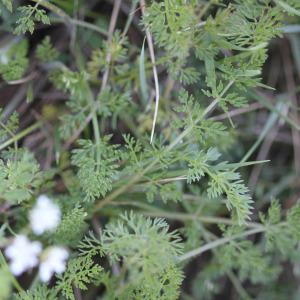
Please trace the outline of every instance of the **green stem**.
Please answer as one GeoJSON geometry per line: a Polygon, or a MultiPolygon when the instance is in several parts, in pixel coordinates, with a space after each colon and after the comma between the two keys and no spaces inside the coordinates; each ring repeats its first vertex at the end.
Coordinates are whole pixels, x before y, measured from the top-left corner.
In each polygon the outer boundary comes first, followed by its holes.
{"type": "Polygon", "coordinates": [[[94,134],[96,145],[100,146],[100,137],[99,124],[97,116],[97,109],[94,109],[97,107],[97,103],[95,103],[94,98],[92,92],[88,86],[88,96],[91,107],[92,118],[92,122],[94,133],[94,134]]]}
{"type": "MultiPolygon", "coordinates": [[[[213,110],[220,100],[234,83],[233,79],[232,81],[229,82],[222,92],[219,97],[214,100],[205,110],[195,122],[195,124],[199,123],[205,116],[213,110]]],[[[182,139],[192,131],[193,127],[192,125],[185,130],[169,145],[167,149],[170,150],[174,148],[182,139]]]]}
{"type": "MultiPolygon", "coordinates": [[[[127,184],[122,186],[110,194],[100,202],[94,206],[94,212],[95,212],[99,211],[102,207],[106,205],[120,195],[130,187],[138,181],[149,171],[158,163],[160,159],[159,158],[155,158],[148,166],[139,173],[138,173],[129,180],[127,184]]],[[[219,97],[212,102],[205,110],[195,122],[195,124],[199,123],[201,120],[205,118],[207,114],[213,110],[220,100],[234,83],[234,81],[230,81],[219,96],[219,97]]],[[[173,149],[177,144],[181,142],[182,139],[192,131],[193,127],[194,126],[190,126],[183,131],[166,149],[167,152],[173,149]]]]}
{"type": "Polygon", "coordinates": [[[11,277],[12,283],[14,287],[15,287],[17,291],[21,293],[22,292],[24,291],[22,287],[21,287],[19,283],[13,275],[9,270],[9,267],[3,254],[1,250],[0,251],[0,264],[6,269],[7,269],[11,277]]]}
{"type": "Polygon", "coordinates": [[[130,12],[132,12],[128,14],[128,16],[124,29],[122,33],[122,40],[121,44],[122,43],[128,31],[134,16],[134,11],[135,11],[138,4],[138,0],[134,0],[131,5],[130,12]]]}
{"type": "Polygon", "coordinates": [[[246,300],[250,300],[252,299],[245,289],[244,288],[239,280],[232,271],[226,271],[227,275],[231,281],[235,288],[237,292],[241,297],[241,299],[246,300]]]}
{"type": "Polygon", "coordinates": [[[128,181],[128,183],[122,186],[110,194],[100,202],[94,206],[94,212],[96,212],[109,203],[125,191],[135,183],[141,178],[149,171],[150,171],[155,164],[160,160],[158,159],[156,159],[150,164],[141,172],[132,177],[132,179],[128,181]]]}
{"type": "MultiPolygon", "coordinates": [[[[14,132],[11,131],[5,124],[0,121],[0,125],[3,129],[7,131],[11,137],[11,138],[15,138],[15,136],[14,132]]],[[[18,148],[17,141],[16,139],[14,142],[14,144],[15,152],[17,153],[18,148]]]]}
{"type": "Polygon", "coordinates": [[[62,10],[58,7],[51,3],[44,0],[30,0],[38,5],[44,6],[43,7],[48,9],[59,16],[65,19],[69,19],[70,17],[62,10]]]}
{"type": "MultiPolygon", "coordinates": [[[[145,215],[153,217],[161,217],[169,219],[185,221],[194,220],[196,220],[204,223],[215,224],[237,225],[237,223],[231,220],[231,219],[219,217],[205,216],[199,216],[194,214],[180,213],[167,212],[162,210],[157,211],[151,210],[153,211],[141,211],[142,214],[145,215]]],[[[254,222],[248,222],[244,225],[250,228],[254,228],[258,229],[258,228],[262,229],[262,224],[254,222]]]]}
{"type": "Polygon", "coordinates": [[[94,114],[92,120],[94,133],[95,139],[97,145],[100,145],[100,135],[99,126],[98,119],[96,114],[94,114]]]}
{"type": "MultiPolygon", "coordinates": [[[[240,163],[247,161],[256,150],[263,141],[267,135],[274,127],[278,119],[278,117],[277,113],[273,112],[269,117],[259,137],[256,141],[244,156],[241,160],[240,163]]],[[[282,109],[283,103],[280,102],[277,104],[278,108],[278,109],[282,109]]],[[[236,167],[234,170],[237,169],[236,167]]]]}
{"type": "MultiPolygon", "coordinates": [[[[246,300],[250,300],[252,299],[244,288],[239,280],[231,270],[227,270],[226,273],[227,275],[231,281],[237,292],[241,297],[241,299],[246,300]]],[[[207,243],[211,242],[211,240],[209,237],[209,235],[215,240],[219,238],[214,234],[208,231],[204,228],[203,227],[203,232],[204,238],[207,243]]],[[[216,251],[216,249],[212,249],[213,254],[218,258],[218,254],[216,251]]]]}
{"type": "MultiPolygon", "coordinates": [[[[107,36],[107,32],[103,29],[102,29],[96,25],[86,22],[82,20],[72,19],[74,18],[68,17],[67,22],[74,25],[84,28],[89,29],[98,33],[104,36],[107,36]]],[[[57,23],[62,23],[66,22],[66,19],[51,18],[51,21],[57,23]]]]}
{"type": "Polygon", "coordinates": [[[43,124],[41,121],[38,122],[30,126],[6,141],[0,145],[0,150],[2,150],[7,147],[13,143],[14,143],[20,139],[24,137],[34,131],[38,128],[43,124]]]}
{"type": "Polygon", "coordinates": [[[99,27],[97,26],[84,21],[73,19],[61,9],[53,4],[44,0],[30,0],[38,4],[51,11],[55,14],[62,18],[64,22],[75,25],[90,29],[99,33],[102,35],[107,36],[107,32],[99,27]]]}
{"type": "Polygon", "coordinates": [[[228,237],[221,238],[205,245],[190,251],[184,254],[178,258],[180,262],[193,258],[207,251],[215,248],[234,240],[243,238],[248,236],[266,231],[266,228],[263,226],[260,227],[248,230],[242,233],[238,234],[228,237]]]}
{"type": "Polygon", "coordinates": [[[201,20],[202,18],[206,13],[212,4],[212,1],[208,1],[210,2],[207,2],[201,11],[199,15],[199,19],[201,20]]]}

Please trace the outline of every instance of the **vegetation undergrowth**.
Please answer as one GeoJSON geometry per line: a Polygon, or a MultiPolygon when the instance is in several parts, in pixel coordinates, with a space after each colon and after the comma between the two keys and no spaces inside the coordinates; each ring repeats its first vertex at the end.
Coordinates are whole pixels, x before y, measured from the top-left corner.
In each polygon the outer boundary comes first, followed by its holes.
{"type": "Polygon", "coordinates": [[[300,78],[299,33],[300,2],[296,0],[200,0],[128,1],[38,0],[26,1],[0,0],[1,19],[0,68],[2,96],[0,122],[0,299],[36,300],[55,299],[79,300],[100,299],[140,300],[211,299],[298,299],[300,222],[299,183],[300,161],[300,142],[297,100],[297,82],[300,78]],[[287,152],[287,156],[269,151],[281,128],[287,131],[290,145],[276,151],[287,152]],[[279,71],[275,50],[276,43],[282,43],[283,71],[279,71]],[[287,80],[285,90],[280,75],[287,80]]]}

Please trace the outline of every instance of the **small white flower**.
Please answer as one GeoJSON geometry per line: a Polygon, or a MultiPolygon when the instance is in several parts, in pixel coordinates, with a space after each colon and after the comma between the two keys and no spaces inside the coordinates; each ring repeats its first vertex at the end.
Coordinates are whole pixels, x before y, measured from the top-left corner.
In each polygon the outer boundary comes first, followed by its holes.
{"type": "Polygon", "coordinates": [[[36,235],[40,235],[47,231],[52,231],[59,225],[61,217],[61,212],[58,206],[50,199],[45,195],[40,195],[37,200],[37,203],[31,211],[29,216],[31,227],[33,231],[36,235]]]}
{"type": "Polygon", "coordinates": [[[38,257],[39,253],[42,251],[42,247],[40,243],[36,241],[33,242],[29,241],[27,237],[23,235],[18,235],[14,240],[12,244],[5,249],[5,254],[10,260],[10,268],[12,273],[17,276],[23,273],[23,272],[36,266],[39,262],[38,257]]]}
{"type": "Polygon", "coordinates": [[[60,274],[64,272],[66,268],[66,259],[67,261],[69,255],[67,250],[61,247],[53,247],[46,251],[45,256],[40,264],[39,270],[39,274],[41,281],[45,282],[49,281],[54,273],[56,273],[60,274]]]}

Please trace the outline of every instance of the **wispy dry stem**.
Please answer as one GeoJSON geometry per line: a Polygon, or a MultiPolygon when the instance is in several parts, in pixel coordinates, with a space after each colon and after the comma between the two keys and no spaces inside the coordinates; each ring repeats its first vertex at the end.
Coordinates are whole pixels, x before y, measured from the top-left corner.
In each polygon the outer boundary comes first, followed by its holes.
{"type": "MultiPolygon", "coordinates": [[[[146,28],[146,36],[149,49],[150,56],[153,68],[153,72],[155,87],[155,109],[153,121],[152,126],[150,142],[151,144],[153,141],[154,134],[155,130],[155,127],[157,119],[159,103],[160,96],[159,87],[158,76],[156,66],[154,50],[152,38],[151,34],[148,28],[146,28]]],[[[145,10],[145,1],[141,0],[140,3],[142,13],[144,16],[145,10]]]]}

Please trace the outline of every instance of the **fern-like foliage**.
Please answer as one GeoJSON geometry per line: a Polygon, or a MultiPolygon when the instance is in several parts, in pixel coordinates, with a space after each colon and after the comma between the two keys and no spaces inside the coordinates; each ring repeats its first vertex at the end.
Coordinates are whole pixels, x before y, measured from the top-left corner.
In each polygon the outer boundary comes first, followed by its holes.
{"type": "MultiPolygon", "coordinates": [[[[24,148],[28,143],[23,138],[34,130],[44,130],[33,126],[26,128],[23,119],[18,133],[18,115],[9,111],[19,101],[18,97],[9,103],[0,119],[0,149],[11,147],[0,153],[0,210],[1,214],[0,247],[4,254],[0,256],[0,299],[37,300],[73,300],[77,299],[138,300],[214,299],[220,297],[231,281],[241,299],[248,298],[248,294],[254,299],[293,299],[294,293],[280,287],[276,295],[276,285],[287,262],[295,264],[292,275],[297,283],[299,274],[300,203],[284,203],[284,211],[276,200],[268,205],[253,193],[258,205],[254,202],[244,180],[248,177],[239,168],[255,164],[240,158],[247,144],[231,147],[237,135],[230,116],[246,112],[249,89],[266,87],[262,82],[263,66],[268,57],[268,43],[280,35],[282,26],[286,21],[297,22],[292,16],[300,16],[299,0],[213,0],[107,1],[99,6],[106,12],[113,7],[111,21],[107,31],[100,29],[102,17],[98,17],[98,11],[90,12],[90,1],[59,1],[33,0],[34,4],[21,1],[0,0],[3,29],[19,35],[0,48],[0,73],[5,85],[28,87],[28,98],[41,110],[41,123],[46,123],[54,137],[46,136],[53,148],[47,149],[53,171],[42,170],[34,154],[24,148]],[[60,274],[54,274],[47,286],[33,280],[29,270],[24,270],[24,276],[16,278],[9,270],[14,258],[6,257],[5,247],[14,247],[14,234],[24,234],[31,242],[38,241],[42,249],[38,257],[37,269],[52,263],[47,254],[49,248],[62,247],[70,253],[67,261],[60,261],[60,274]],[[37,198],[46,191],[54,197],[61,217],[55,230],[42,235],[32,234],[31,210],[37,198]],[[67,26],[66,39],[52,31],[44,38],[44,28],[32,37],[37,24],[50,25],[50,18],[60,23],[55,29],[67,26]],[[154,101],[158,96],[156,74],[158,78],[160,102],[153,142],[148,142],[153,119],[154,101]],[[43,104],[41,99],[54,89],[61,91],[55,95],[60,108],[43,104]],[[199,259],[192,273],[185,263],[208,251],[209,255],[199,259]],[[41,74],[49,79],[46,85],[37,85],[31,74],[41,74]],[[188,275],[187,285],[181,288],[185,270],[188,275]],[[262,202],[263,212],[258,216],[256,210],[262,202]],[[54,174],[52,186],[46,181],[54,174]],[[229,163],[234,159],[241,159],[241,163],[229,163]],[[53,45],[60,45],[61,54],[53,45]],[[36,97],[36,92],[41,92],[42,98],[36,97]],[[164,218],[170,218],[170,227],[164,218]],[[33,44],[42,37],[38,45],[33,44]]],[[[38,159],[44,160],[44,147],[35,146],[38,159]]],[[[259,183],[258,192],[269,186],[259,183]]],[[[22,103],[19,115],[24,116],[22,103]]]]}
{"type": "Polygon", "coordinates": [[[159,3],[155,2],[147,10],[143,20],[146,26],[153,34],[155,42],[161,47],[164,48],[169,57],[169,61],[167,61],[170,71],[173,76],[178,76],[182,82],[190,84],[196,82],[199,75],[195,68],[190,67],[188,68],[182,68],[185,64],[191,48],[192,48],[195,30],[195,25],[197,21],[193,4],[187,3],[185,5],[181,5],[181,1],[163,1],[159,3]]]}
{"type": "MultiPolygon", "coordinates": [[[[10,12],[12,12],[13,9],[12,0],[1,0],[1,4],[10,12]]],[[[1,13],[1,9],[0,11],[1,13]]]]}
{"type": "MultiPolygon", "coordinates": [[[[129,272],[128,285],[126,289],[119,294],[125,293],[131,295],[132,299],[154,299],[160,295],[164,299],[176,299],[178,295],[178,287],[182,279],[182,273],[177,269],[176,262],[177,256],[181,253],[182,249],[181,240],[177,232],[169,232],[169,227],[163,219],[156,219],[152,220],[132,213],[121,215],[119,220],[108,225],[104,231],[101,240],[104,253],[109,257],[112,263],[116,262],[122,259],[129,272]],[[175,280],[171,284],[171,277],[175,280]]],[[[121,295],[121,299],[125,299],[121,295]]]]}
{"type": "Polygon", "coordinates": [[[81,256],[97,256],[95,255],[103,256],[104,252],[103,254],[102,244],[100,240],[96,237],[94,233],[90,231],[88,235],[87,235],[82,239],[78,245],[78,249],[80,257],[81,256]]]}
{"type": "MultiPolygon", "coordinates": [[[[15,134],[18,128],[19,122],[19,117],[17,113],[15,111],[5,122],[1,122],[1,118],[0,121],[0,141],[3,142],[9,138],[12,138],[15,134]]],[[[2,111],[0,108],[0,113],[1,115],[2,111]]]]}
{"type": "Polygon", "coordinates": [[[181,201],[181,193],[179,189],[175,183],[160,184],[152,183],[154,184],[149,184],[149,188],[146,191],[146,195],[147,199],[149,202],[153,202],[157,195],[159,195],[163,203],[167,203],[168,201],[172,201],[176,202],[181,201]]]}
{"type": "Polygon", "coordinates": [[[276,0],[275,3],[280,7],[287,13],[290,15],[295,15],[300,16],[300,5],[298,1],[296,0],[288,0],[284,1],[280,0],[276,0]]]}
{"type": "Polygon", "coordinates": [[[36,50],[36,55],[38,59],[42,62],[48,62],[56,60],[59,54],[57,50],[51,44],[50,37],[48,36],[46,36],[43,40],[38,46],[36,50]]]}
{"type": "Polygon", "coordinates": [[[220,157],[220,153],[215,148],[211,148],[206,152],[200,151],[194,159],[189,161],[189,169],[187,178],[188,182],[192,182],[200,180],[205,175],[209,175],[209,180],[207,192],[210,198],[215,198],[221,196],[222,194],[226,194],[226,205],[229,210],[234,209],[240,224],[244,223],[247,218],[248,220],[251,213],[252,203],[253,202],[248,192],[248,188],[244,184],[239,173],[233,170],[228,164],[223,162],[214,166],[210,163],[216,161],[220,157]]]}
{"type": "Polygon", "coordinates": [[[25,72],[28,65],[27,51],[28,51],[28,41],[24,39],[19,42],[12,44],[9,48],[2,56],[0,67],[0,73],[4,80],[9,81],[17,80],[21,78],[25,72]]]}
{"type": "Polygon", "coordinates": [[[103,72],[107,66],[106,58],[108,53],[111,57],[111,62],[115,64],[117,70],[118,70],[117,66],[120,64],[124,64],[126,60],[126,55],[128,52],[128,48],[129,44],[126,36],[122,36],[120,31],[116,30],[113,35],[110,43],[104,41],[100,48],[95,49],[92,53],[91,58],[87,65],[88,70],[92,80],[96,82],[98,78],[103,72]]]}
{"type": "Polygon", "coordinates": [[[78,168],[78,172],[77,174],[79,178],[81,187],[85,195],[85,201],[92,201],[101,196],[105,196],[106,193],[112,189],[112,181],[115,176],[117,176],[117,167],[118,169],[117,161],[119,160],[120,154],[117,146],[107,144],[111,137],[107,136],[102,138],[99,144],[95,144],[88,140],[80,140],[79,144],[81,148],[73,150],[72,157],[72,164],[78,168]]]}
{"type": "Polygon", "coordinates": [[[292,208],[288,211],[285,217],[285,221],[282,223],[281,212],[281,208],[278,202],[274,200],[268,211],[267,217],[261,214],[262,223],[265,223],[268,229],[266,233],[266,249],[269,251],[279,250],[283,257],[291,257],[295,251],[297,251],[296,245],[298,244],[300,238],[299,233],[299,221],[300,207],[299,203],[292,208]]]}
{"type": "Polygon", "coordinates": [[[51,300],[57,300],[57,294],[55,290],[56,289],[48,289],[46,285],[39,285],[33,289],[28,291],[24,291],[17,295],[15,299],[18,300],[40,300],[44,299],[51,300]]]}
{"type": "Polygon", "coordinates": [[[240,241],[238,242],[232,242],[221,249],[217,259],[220,261],[220,268],[224,271],[233,269],[238,270],[238,275],[241,280],[245,280],[247,278],[254,284],[261,283],[265,284],[272,281],[277,278],[281,270],[279,266],[272,266],[271,260],[271,256],[270,256],[263,252],[263,250],[258,247],[254,245],[249,241],[240,241]]]}
{"type": "Polygon", "coordinates": [[[31,153],[27,151],[22,151],[15,157],[11,157],[11,153],[7,153],[7,157],[3,157],[0,161],[0,198],[12,204],[20,203],[31,198],[33,193],[41,184],[43,182],[37,161],[36,161],[31,153]]]}
{"type": "Polygon", "coordinates": [[[44,24],[50,24],[50,21],[46,13],[46,11],[38,7],[38,2],[37,5],[33,6],[29,5],[25,6],[21,6],[17,9],[20,13],[20,18],[16,21],[17,26],[14,31],[15,34],[24,34],[28,31],[32,34],[34,31],[35,23],[37,22],[41,22],[44,24]]]}
{"type": "Polygon", "coordinates": [[[190,95],[185,89],[181,89],[179,93],[179,99],[180,105],[173,107],[175,111],[184,115],[185,117],[180,119],[176,118],[176,119],[172,125],[175,129],[179,129],[183,130],[186,129],[190,130],[190,135],[187,137],[193,139],[197,142],[200,142],[202,146],[216,145],[220,139],[228,139],[229,135],[226,127],[223,123],[199,117],[203,114],[203,109],[195,99],[193,95],[190,95]]]}
{"type": "Polygon", "coordinates": [[[57,284],[56,288],[61,291],[65,298],[69,300],[75,300],[73,290],[73,286],[74,286],[82,290],[88,290],[88,284],[92,283],[97,281],[102,270],[102,268],[98,265],[93,262],[92,258],[88,255],[89,256],[81,256],[77,258],[70,260],[68,264],[67,269],[63,276],[58,276],[59,280],[57,284]]]}
{"type": "Polygon", "coordinates": [[[81,207],[76,207],[64,215],[60,224],[54,233],[52,237],[53,241],[57,244],[76,245],[80,240],[84,231],[85,227],[86,227],[85,218],[87,214],[81,207]]]}
{"type": "Polygon", "coordinates": [[[168,300],[173,300],[178,299],[179,294],[178,287],[181,285],[183,278],[182,272],[178,268],[174,266],[169,266],[162,272],[157,272],[152,276],[148,277],[148,276],[142,279],[138,278],[137,282],[133,282],[121,292],[121,295],[117,298],[121,300],[129,299],[138,300],[142,299],[147,300],[153,300],[157,299],[168,300]]]}
{"type": "Polygon", "coordinates": [[[62,123],[60,129],[63,138],[67,139],[71,137],[80,125],[84,123],[90,111],[91,107],[93,103],[90,89],[88,83],[88,75],[85,71],[79,72],[74,72],[68,69],[63,66],[63,71],[55,70],[51,73],[51,79],[57,88],[69,94],[70,98],[67,105],[72,114],[64,114],[61,118],[62,123]]]}
{"type": "Polygon", "coordinates": [[[131,97],[129,92],[125,92],[121,94],[121,95],[116,92],[109,89],[104,90],[101,94],[100,93],[97,99],[97,103],[100,103],[99,108],[97,111],[97,114],[104,119],[111,118],[113,127],[116,128],[117,121],[120,116],[127,113],[132,103],[131,101],[131,97]]]}

